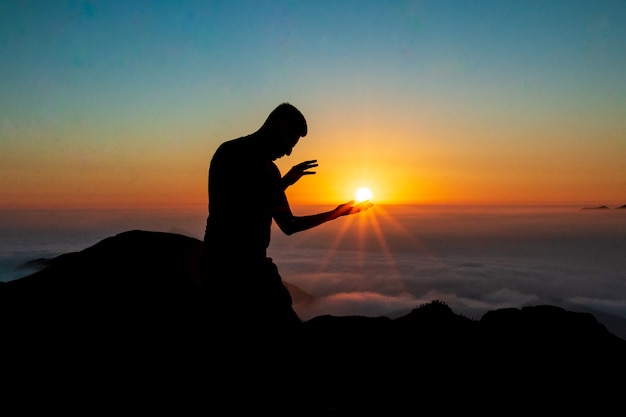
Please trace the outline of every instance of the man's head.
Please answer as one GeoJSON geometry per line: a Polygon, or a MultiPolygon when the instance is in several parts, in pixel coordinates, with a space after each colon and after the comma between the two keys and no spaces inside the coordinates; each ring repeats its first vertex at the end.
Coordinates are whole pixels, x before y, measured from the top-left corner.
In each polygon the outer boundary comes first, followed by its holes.
{"type": "Polygon", "coordinates": [[[306,136],[308,131],[306,120],[302,113],[294,106],[289,103],[285,102],[277,106],[269,115],[264,125],[270,124],[271,125],[277,122],[285,125],[290,129],[293,134],[298,135],[298,138],[306,136]]]}
{"type": "Polygon", "coordinates": [[[302,113],[295,107],[289,103],[285,102],[280,104],[270,113],[261,129],[265,133],[275,146],[272,159],[280,158],[285,155],[290,155],[293,148],[297,143],[300,137],[306,136],[308,131],[306,120],[302,113]]]}

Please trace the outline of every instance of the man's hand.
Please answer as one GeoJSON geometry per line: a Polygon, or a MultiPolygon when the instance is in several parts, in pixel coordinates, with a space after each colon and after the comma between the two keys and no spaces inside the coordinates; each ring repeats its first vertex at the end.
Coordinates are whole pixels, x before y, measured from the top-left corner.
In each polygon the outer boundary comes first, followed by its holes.
{"type": "Polygon", "coordinates": [[[311,175],[317,173],[314,171],[307,171],[311,169],[318,166],[317,160],[307,160],[296,165],[291,168],[282,178],[283,187],[286,188],[291,185],[298,181],[303,175],[311,175]]]}
{"type": "Polygon", "coordinates": [[[354,200],[352,200],[348,202],[337,206],[334,210],[335,216],[338,217],[357,213],[369,209],[374,204],[367,200],[361,202],[357,204],[354,204],[354,200]]]}

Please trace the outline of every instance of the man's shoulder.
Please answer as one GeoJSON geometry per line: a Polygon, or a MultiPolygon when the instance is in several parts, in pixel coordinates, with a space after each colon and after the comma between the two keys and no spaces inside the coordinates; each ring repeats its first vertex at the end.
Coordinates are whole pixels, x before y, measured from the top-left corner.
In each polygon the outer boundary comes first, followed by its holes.
{"type": "Polygon", "coordinates": [[[255,146],[255,142],[251,136],[244,136],[225,141],[217,148],[216,153],[223,153],[238,152],[243,149],[254,148],[255,146]]]}

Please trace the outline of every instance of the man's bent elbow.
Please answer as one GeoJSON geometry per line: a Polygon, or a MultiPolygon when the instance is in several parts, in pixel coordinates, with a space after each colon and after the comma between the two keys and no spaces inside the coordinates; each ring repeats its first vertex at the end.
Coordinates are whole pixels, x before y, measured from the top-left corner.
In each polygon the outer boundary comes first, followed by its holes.
{"type": "Polygon", "coordinates": [[[298,232],[298,230],[294,224],[290,222],[286,224],[278,224],[279,229],[286,235],[290,236],[297,232],[298,232]]]}

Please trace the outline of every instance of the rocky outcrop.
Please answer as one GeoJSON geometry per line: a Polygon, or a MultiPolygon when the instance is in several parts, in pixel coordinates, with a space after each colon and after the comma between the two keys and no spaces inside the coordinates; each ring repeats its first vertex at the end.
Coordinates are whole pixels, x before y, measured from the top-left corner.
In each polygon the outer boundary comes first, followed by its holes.
{"type": "Polygon", "coordinates": [[[352,316],[319,316],[309,320],[293,333],[242,332],[240,327],[217,326],[200,287],[197,268],[202,242],[184,235],[136,230],[110,237],[83,251],[62,255],[47,262],[45,268],[29,276],[0,285],[0,307],[2,315],[2,356],[5,360],[4,376],[35,395],[52,393],[67,407],[77,406],[76,398],[118,409],[129,401],[144,411],[161,408],[163,401],[175,400],[178,412],[193,404],[194,411],[237,410],[285,410],[301,415],[348,411],[381,412],[423,410],[428,404],[446,410],[498,411],[500,401],[517,410],[555,407],[561,411],[593,404],[595,412],[620,397],[624,387],[621,380],[626,367],[626,341],[608,332],[592,315],[546,305],[490,311],[477,321],[454,313],[445,303],[435,300],[397,318],[352,316]]]}
{"type": "Polygon", "coordinates": [[[610,209],[609,207],[605,205],[600,205],[602,206],[587,207],[583,207],[582,210],[606,210],[610,209]]]}
{"type": "MultiPolygon", "coordinates": [[[[582,210],[609,210],[612,208],[606,205],[601,205],[599,206],[583,207],[582,210]]],[[[613,209],[622,209],[626,208],[626,205],[622,205],[622,206],[616,207],[613,209]]]]}

